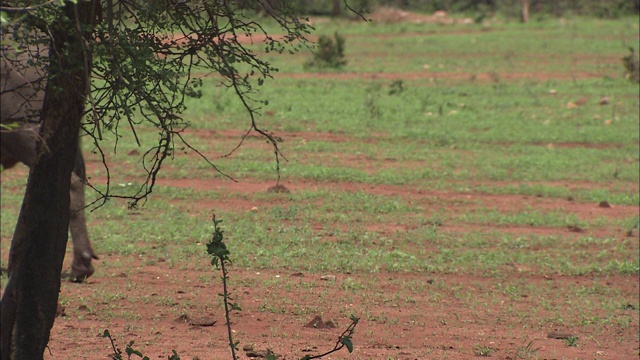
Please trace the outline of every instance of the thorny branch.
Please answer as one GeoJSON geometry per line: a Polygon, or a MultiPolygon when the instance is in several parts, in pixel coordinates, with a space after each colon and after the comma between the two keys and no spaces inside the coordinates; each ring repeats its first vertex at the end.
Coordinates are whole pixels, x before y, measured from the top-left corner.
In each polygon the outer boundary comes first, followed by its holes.
{"type": "MultiPolygon", "coordinates": [[[[181,115],[185,111],[185,98],[201,96],[202,79],[191,76],[192,71],[197,68],[219,75],[221,84],[232,89],[241,101],[250,119],[250,127],[237,146],[222,157],[230,156],[244,141],[252,130],[265,137],[272,147],[276,159],[278,183],[280,179],[280,160],[285,158],[278,147],[278,138],[258,125],[257,113],[262,103],[253,98],[257,90],[251,85],[256,77],[259,85],[276,70],[238,39],[242,35],[250,37],[257,33],[265,36],[264,44],[268,51],[295,51],[297,45],[306,43],[305,34],[309,33],[310,26],[296,17],[292,9],[286,6],[275,11],[268,4],[258,1],[270,17],[278,23],[285,32],[285,37],[276,39],[257,23],[244,15],[244,10],[233,1],[176,2],[172,1],[143,2],[128,0],[105,0],[96,14],[97,23],[90,29],[81,29],[93,33],[82,45],[92,54],[92,64],[84,64],[85,69],[92,69],[89,95],[83,129],[92,139],[95,153],[99,154],[106,171],[106,187],[90,185],[100,196],[88,205],[94,209],[105,203],[108,198],[127,198],[133,208],[151,193],[164,160],[174,156],[177,141],[206,161],[216,171],[229,178],[205,155],[188,143],[182,134],[189,124],[181,115]],[[135,193],[125,192],[121,194],[113,192],[112,177],[102,145],[105,139],[111,139],[115,151],[124,131],[121,126],[129,130],[138,146],[143,146],[137,132],[143,123],[152,124],[158,131],[158,141],[143,152],[140,160],[147,178],[135,193]],[[249,69],[245,73],[237,69],[240,64],[248,65],[249,69]]],[[[46,23],[59,9],[53,1],[27,7],[19,7],[20,2],[4,1],[3,6],[11,11],[20,8],[26,14],[26,20],[2,31],[2,38],[23,44],[47,44],[46,23]]],[[[46,78],[47,66],[47,54],[43,52],[30,57],[28,66],[40,69],[46,78]]],[[[2,57],[7,59],[15,49],[3,42],[2,57]]],[[[28,45],[21,51],[30,50],[28,45]]]]}
{"type": "MultiPolygon", "coordinates": [[[[186,108],[185,98],[201,96],[202,79],[191,75],[194,69],[219,75],[221,85],[231,89],[240,100],[249,117],[250,125],[234,149],[220,157],[229,157],[241,146],[253,130],[265,138],[272,148],[276,164],[277,182],[280,183],[280,159],[287,160],[277,144],[282,140],[271,132],[259,126],[257,116],[264,102],[253,97],[257,92],[253,85],[256,80],[259,86],[279,70],[260,57],[239,39],[260,33],[266,52],[294,52],[307,45],[306,36],[312,28],[307,19],[299,18],[289,2],[282,1],[276,9],[268,1],[256,0],[266,15],[278,23],[285,35],[278,37],[272,36],[257,22],[245,15],[245,10],[235,1],[162,1],[104,0],[96,10],[94,26],[82,31],[92,33],[83,44],[91,54],[92,67],[84,63],[85,69],[92,69],[88,101],[83,129],[92,139],[95,153],[99,154],[107,174],[106,187],[90,185],[100,196],[88,206],[95,208],[105,203],[108,198],[125,198],[130,200],[130,206],[134,207],[151,193],[164,160],[174,156],[177,141],[206,161],[214,170],[231,179],[210,160],[186,141],[183,133],[190,123],[181,116],[186,108]],[[150,124],[158,130],[157,142],[144,151],[140,160],[147,177],[135,192],[113,193],[111,174],[102,146],[104,139],[112,141],[114,153],[123,133],[130,133],[139,147],[143,145],[138,133],[142,124],[150,124]],[[240,65],[249,70],[239,71],[240,65]]],[[[60,10],[57,1],[46,1],[40,4],[23,8],[25,20],[1,31],[2,40],[10,39],[13,43],[23,44],[19,51],[30,52],[30,45],[47,44],[47,20],[57,15],[60,10]]],[[[38,53],[30,58],[28,66],[40,69],[46,77],[48,55],[38,53]]],[[[3,40],[1,46],[2,58],[10,58],[14,47],[3,40]]],[[[8,9],[18,8],[21,3],[16,1],[3,1],[3,6],[8,9]]]]}

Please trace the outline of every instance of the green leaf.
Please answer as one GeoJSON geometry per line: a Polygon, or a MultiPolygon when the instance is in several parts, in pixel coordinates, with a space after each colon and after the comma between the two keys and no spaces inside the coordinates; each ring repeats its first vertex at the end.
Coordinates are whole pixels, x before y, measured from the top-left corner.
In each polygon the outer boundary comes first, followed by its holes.
{"type": "Polygon", "coordinates": [[[5,27],[11,24],[10,23],[7,12],[1,11],[0,11],[0,27],[5,27]]]}
{"type": "Polygon", "coordinates": [[[353,346],[352,342],[350,338],[343,338],[341,342],[346,346],[350,354],[351,353],[353,352],[353,346]]]}

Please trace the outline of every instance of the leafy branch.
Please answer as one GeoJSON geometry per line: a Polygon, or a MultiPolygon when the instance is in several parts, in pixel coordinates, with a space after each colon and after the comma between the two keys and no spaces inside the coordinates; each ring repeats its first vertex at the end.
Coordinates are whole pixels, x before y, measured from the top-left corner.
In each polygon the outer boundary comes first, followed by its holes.
{"type": "MultiPolygon", "coordinates": [[[[276,9],[267,9],[267,16],[276,21],[285,35],[276,37],[269,35],[262,25],[249,17],[238,2],[226,1],[157,1],[105,0],[96,7],[94,22],[79,29],[86,36],[83,46],[90,54],[88,63],[80,64],[91,78],[87,85],[89,91],[83,126],[84,131],[91,137],[96,152],[102,159],[106,172],[106,188],[92,187],[98,195],[89,207],[99,207],[109,198],[130,199],[130,207],[134,207],[151,193],[164,160],[174,156],[177,148],[192,150],[209,164],[214,170],[226,175],[213,162],[187,142],[183,135],[189,123],[182,115],[186,109],[185,99],[202,97],[203,80],[194,73],[213,74],[221,85],[235,92],[248,112],[250,123],[248,132],[255,131],[265,137],[272,146],[279,179],[280,159],[284,158],[278,147],[279,138],[257,124],[256,114],[266,101],[254,97],[260,86],[278,70],[262,57],[243,40],[258,35],[265,52],[297,52],[307,41],[305,37],[312,27],[297,15],[296,9],[286,2],[276,9]],[[147,176],[134,193],[112,191],[110,170],[102,147],[104,138],[113,139],[114,152],[123,134],[131,133],[138,146],[143,146],[136,130],[147,123],[158,131],[157,141],[146,145],[140,160],[147,176]]],[[[23,74],[34,69],[47,78],[49,49],[51,42],[49,27],[51,20],[59,17],[62,10],[58,1],[46,1],[37,6],[25,7],[19,0],[8,0],[3,3],[2,19],[14,25],[3,27],[0,33],[0,57],[8,63],[23,63],[18,73],[23,74]],[[21,12],[10,12],[14,8],[21,8],[21,12]]],[[[38,90],[44,88],[44,80],[36,85],[38,90]]],[[[264,9],[270,6],[265,2],[258,2],[264,9]]],[[[38,103],[33,103],[32,107],[39,111],[38,103]]],[[[246,135],[239,142],[239,146],[244,142],[246,135]]]]}
{"type": "MultiPolygon", "coordinates": [[[[110,358],[114,360],[124,360],[123,355],[123,351],[116,346],[115,339],[111,335],[108,329],[105,329],[101,335],[104,338],[108,338],[110,342],[112,348],[113,354],[110,355],[110,358]]],[[[125,348],[125,352],[127,356],[127,359],[131,359],[132,356],[135,355],[139,357],[143,360],[150,360],[150,358],[144,355],[140,351],[133,349],[134,341],[132,340],[127,344],[125,348]]],[[[168,360],[180,360],[179,356],[175,350],[172,350],[172,355],[168,356],[168,360]]]]}
{"type": "MultiPolygon", "coordinates": [[[[318,359],[338,351],[346,347],[350,354],[353,352],[353,348],[352,337],[355,331],[355,328],[359,322],[359,318],[352,314],[350,318],[351,323],[343,333],[339,336],[337,341],[333,349],[322,354],[311,356],[313,355],[307,355],[300,360],[318,359]]],[[[268,360],[276,360],[274,358],[268,360]]]]}

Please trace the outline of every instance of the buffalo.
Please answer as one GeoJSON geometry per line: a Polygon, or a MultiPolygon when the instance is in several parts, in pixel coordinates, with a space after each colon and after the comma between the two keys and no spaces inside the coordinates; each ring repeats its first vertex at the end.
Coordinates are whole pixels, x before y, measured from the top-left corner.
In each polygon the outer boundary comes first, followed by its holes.
{"type": "MultiPolygon", "coordinates": [[[[9,169],[18,163],[22,163],[30,167],[34,164],[36,157],[36,143],[39,135],[39,113],[42,107],[45,79],[37,69],[29,69],[18,71],[14,68],[14,63],[2,57],[0,67],[0,121],[1,125],[0,134],[0,159],[3,169],[9,169]]],[[[84,190],[86,181],[85,172],[85,165],[79,143],[74,167],[70,182],[70,222],[69,226],[73,245],[74,256],[71,269],[71,280],[80,282],[92,275],[94,271],[92,264],[92,259],[98,259],[90,243],[86,224],[84,190]]]]}

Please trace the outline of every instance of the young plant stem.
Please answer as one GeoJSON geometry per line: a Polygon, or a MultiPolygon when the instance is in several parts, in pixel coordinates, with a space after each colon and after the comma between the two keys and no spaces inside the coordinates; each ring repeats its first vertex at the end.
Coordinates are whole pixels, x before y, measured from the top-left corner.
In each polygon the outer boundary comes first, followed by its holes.
{"type": "Polygon", "coordinates": [[[236,343],[234,343],[233,338],[230,317],[230,311],[235,310],[241,310],[239,306],[235,303],[229,303],[230,297],[227,284],[228,276],[225,265],[226,262],[230,262],[229,257],[230,253],[225,244],[223,232],[218,225],[223,221],[216,219],[215,212],[212,215],[212,220],[214,224],[214,230],[212,238],[207,245],[207,253],[212,256],[211,264],[217,268],[220,268],[222,272],[223,293],[218,295],[223,297],[229,342],[233,359],[237,360],[236,349],[236,343]]]}
{"type": "Polygon", "coordinates": [[[348,326],[346,330],[340,335],[333,349],[322,354],[312,356],[308,355],[302,358],[301,360],[305,360],[316,359],[324,357],[330,354],[338,351],[347,345],[347,348],[350,353],[353,352],[353,347],[352,343],[351,338],[355,331],[355,328],[359,321],[358,317],[352,315],[351,318],[352,323],[348,326]]]}
{"type": "Polygon", "coordinates": [[[231,325],[230,318],[230,312],[228,300],[229,296],[227,286],[227,278],[228,280],[227,272],[225,266],[225,262],[222,258],[220,262],[220,267],[223,274],[222,280],[223,284],[223,294],[222,294],[224,301],[225,315],[228,333],[229,345],[231,349],[232,357],[235,360],[237,360],[235,349],[236,345],[234,344],[231,325]]]}

